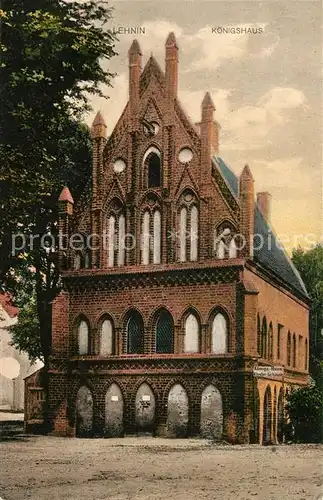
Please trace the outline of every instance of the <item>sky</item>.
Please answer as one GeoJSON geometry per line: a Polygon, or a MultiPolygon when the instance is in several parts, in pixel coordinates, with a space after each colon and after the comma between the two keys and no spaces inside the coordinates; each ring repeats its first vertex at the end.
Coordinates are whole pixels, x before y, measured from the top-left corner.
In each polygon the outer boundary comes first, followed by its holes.
{"type": "Polygon", "coordinates": [[[143,28],[144,33],[134,35],[120,32],[115,49],[118,55],[103,64],[117,74],[112,83],[114,88],[103,88],[109,99],[91,98],[94,111],[85,119],[90,126],[97,110],[101,111],[105,118],[110,135],[128,99],[128,50],[133,39],[137,37],[143,53],[143,68],[152,52],[163,69],[165,54],[165,40],[170,30],[175,33],[179,49],[179,98],[192,122],[199,122],[201,101],[206,91],[211,93],[216,108],[215,118],[221,125],[219,154],[238,175],[245,164],[249,164],[254,177],[256,191],[269,191],[272,196],[272,225],[288,252],[299,244],[306,248],[322,239],[323,232],[322,167],[322,3],[310,0],[294,1],[259,1],[231,0],[226,2],[215,0],[166,1],[152,0],[115,0],[111,4],[114,8],[113,18],[106,28],[115,29],[143,28]],[[242,32],[241,28],[251,28],[252,33],[242,32]],[[227,28],[233,28],[234,33],[224,33],[227,28]]]}

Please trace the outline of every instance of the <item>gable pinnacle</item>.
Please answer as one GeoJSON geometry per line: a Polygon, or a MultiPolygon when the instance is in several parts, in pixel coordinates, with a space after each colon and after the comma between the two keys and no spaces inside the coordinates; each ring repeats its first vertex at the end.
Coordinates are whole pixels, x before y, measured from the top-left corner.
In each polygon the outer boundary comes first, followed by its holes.
{"type": "Polygon", "coordinates": [[[211,97],[210,93],[208,92],[207,91],[203,99],[202,103],[202,107],[206,108],[207,107],[212,107],[215,111],[215,106],[211,97]]]}
{"type": "Polygon", "coordinates": [[[70,192],[69,188],[66,185],[62,190],[60,195],[58,199],[58,201],[62,201],[72,203],[70,204],[74,204],[74,201],[70,192]]]}
{"type": "Polygon", "coordinates": [[[165,45],[169,47],[172,46],[178,47],[177,46],[176,38],[174,32],[170,32],[167,37],[165,45]]]}
{"type": "Polygon", "coordinates": [[[247,179],[254,180],[250,169],[248,164],[245,164],[245,165],[242,171],[240,178],[243,179],[247,179]]]}
{"type": "Polygon", "coordinates": [[[107,126],[106,125],[105,121],[100,111],[98,111],[93,121],[92,126],[101,125],[107,126]]]}
{"type": "Polygon", "coordinates": [[[137,39],[134,39],[129,49],[128,54],[135,55],[142,55],[142,52],[139,43],[137,39]]]}

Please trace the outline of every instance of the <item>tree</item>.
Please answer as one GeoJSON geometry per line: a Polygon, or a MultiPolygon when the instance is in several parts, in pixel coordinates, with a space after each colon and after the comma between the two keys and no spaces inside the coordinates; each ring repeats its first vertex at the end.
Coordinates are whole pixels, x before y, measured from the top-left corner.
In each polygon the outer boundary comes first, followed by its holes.
{"type": "Polygon", "coordinates": [[[309,386],[305,386],[291,392],[287,397],[286,410],[290,419],[293,430],[293,439],[297,442],[322,442],[322,392],[319,387],[313,385],[309,386]]]}
{"type": "Polygon", "coordinates": [[[312,301],[312,305],[310,313],[310,332],[309,371],[318,384],[322,386],[323,337],[322,339],[323,327],[323,244],[318,244],[306,252],[300,247],[294,250],[292,254],[292,261],[299,272],[304,282],[310,297],[312,301]]]}
{"type": "Polygon", "coordinates": [[[15,329],[14,340],[18,348],[24,349],[33,357],[39,345],[33,343],[29,346],[31,326],[39,332],[41,353],[46,363],[50,352],[51,320],[51,302],[61,287],[55,252],[45,248],[40,239],[45,235],[55,235],[57,231],[57,200],[63,185],[72,186],[75,201],[88,184],[91,164],[91,142],[88,128],[78,121],[89,108],[89,96],[102,95],[101,84],[111,85],[112,74],[102,64],[103,59],[108,60],[115,55],[114,44],[116,39],[106,25],[111,18],[112,12],[106,1],[100,2],[91,0],[81,4],[62,0],[4,0],[0,13],[2,36],[1,51],[0,166],[0,284],[7,290],[11,291],[16,301],[21,302],[21,328],[15,329]],[[29,273],[34,286],[30,301],[22,303],[21,295],[26,298],[24,287],[28,287],[25,277],[29,273]],[[18,241],[13,235],[22,232],[27,244],[13,252],[12,243],[18,241]],[[39,322],[38,326],[31,320],[36,310],[39,322]]]}

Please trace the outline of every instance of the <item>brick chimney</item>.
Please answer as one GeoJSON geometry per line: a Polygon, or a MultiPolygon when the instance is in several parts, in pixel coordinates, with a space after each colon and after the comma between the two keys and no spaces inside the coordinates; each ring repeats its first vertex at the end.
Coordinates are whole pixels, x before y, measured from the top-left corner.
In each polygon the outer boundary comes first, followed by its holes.
{"type": "Polygon", "coordinates": [[[173,32],[168,35],[165,46],[166,47],[165,66],[166,93],[168,100],[173,101],[176,96],[177,98],[178,82],[178,48],[175,36],[173,32]]]}
{"type": "Polygon", "coordinates": [[[202,108],[202,118],[200,126],[201,146],[201,180],[203,184],[208,184],[211,180],[211,162],[212,150],[214,138],[214,115],[215,107],[209,92],[207,92],[204,97],[201,108],[202,108]]]}
{"type": "Polygon", "coordinates": [[[270,222],[271,210],[271,194],[268,192],[261,192],[257,193],[257,203],[258,207],[265,219],[268,223],[270,222]]]}
{"type": "Polygon", "coordinates": [[[240,218],[240,232],[245,240],[245,245],[241,252],[244,257],[253,257],[253,248],[254,226],[254,181],[249,166],[246,164],[240,176],[239,183],[240,218]]]}
{"type": "Polygon", "coordinates": [[[142,67],[142,53],[141,49],[137,40],[134,40],[128,52],[129,64],[129,100],[131,123],[131,131],[138,130],[139,126],[138,115],[139,104],[140,84],[140,79],[142,67]]]}

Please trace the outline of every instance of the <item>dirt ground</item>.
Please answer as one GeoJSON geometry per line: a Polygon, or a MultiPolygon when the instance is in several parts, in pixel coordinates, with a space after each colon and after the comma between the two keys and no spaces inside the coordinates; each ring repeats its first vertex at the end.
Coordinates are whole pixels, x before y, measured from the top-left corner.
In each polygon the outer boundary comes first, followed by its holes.
{"type": "Polygon", "coordinates": [[[142,437],[118,439],[81,439],[45,437],[21,437],[3,438],[0,444],[1,462],[0,496],[2,500],[81,500],[203,500],[322,500],[322,467],[321,463],[323,447],[312,445],[295,445],[271,447],[217,445],[197,439],[175,440],[142,437]]]}

